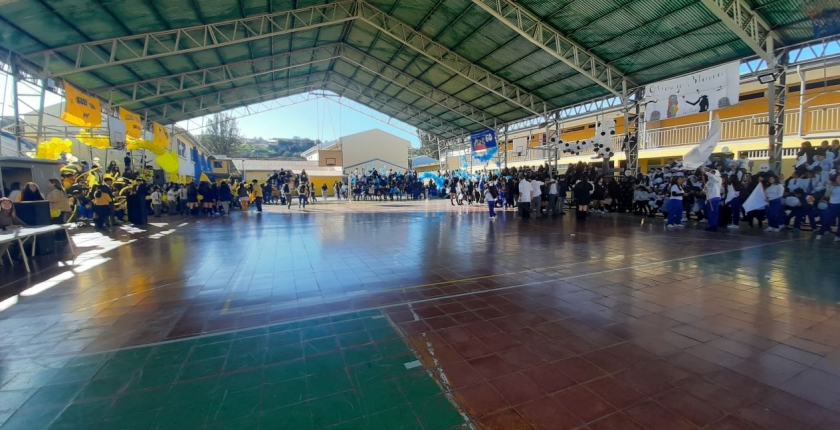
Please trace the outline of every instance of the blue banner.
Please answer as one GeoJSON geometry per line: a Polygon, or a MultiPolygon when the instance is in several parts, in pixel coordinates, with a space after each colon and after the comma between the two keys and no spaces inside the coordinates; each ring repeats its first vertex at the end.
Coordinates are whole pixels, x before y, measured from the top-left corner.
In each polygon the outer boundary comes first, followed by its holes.
{"type": "Polygon", "coordinates": [[[486,129],[481,131],[472,133],[470,135],[470,139],[471,143],[472,151],[479,151],[486,150],[490,148],[495,148],[497,145],[495,131],[490,129],[486,129]]]}

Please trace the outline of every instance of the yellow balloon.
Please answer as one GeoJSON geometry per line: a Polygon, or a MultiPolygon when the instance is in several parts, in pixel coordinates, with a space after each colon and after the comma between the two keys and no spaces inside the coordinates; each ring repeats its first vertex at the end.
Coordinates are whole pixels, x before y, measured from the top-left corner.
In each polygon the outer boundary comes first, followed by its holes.
{"type": "Polygon", "coordinates": [[[164,171],[171,174],[177,172],[179,168],[179,162],[177,156],[172,152],[164,152],[166,153],[157,156],[156,161],[164,171]]]}
{"type": "Polygon", "coordinates": [[[93,134],[86,130],[87,129],[83,129],[76,135],[76,139],[82,143],[88,146],[100,149],[106,149],[110,148],[110,141],[109,137],[105,135],[93,134]]]}
{"type": "Polygon", "coordinates": [[[156,145],[151,141],[139,139],[128,138],[126,148],[129,150],[135,150],[144,149],[149,151],[157,155],[161,155],[165,153],[166,149],[156,145]]]}
{"type": "Polygon", "coordinates": [[[37,147],[35,158],[53,160],[57,160],[61,158],[62,153],[69,152],[72,148],[72,142],[68,140],[55,137],[48,141],[40,142],[37,147]]]}

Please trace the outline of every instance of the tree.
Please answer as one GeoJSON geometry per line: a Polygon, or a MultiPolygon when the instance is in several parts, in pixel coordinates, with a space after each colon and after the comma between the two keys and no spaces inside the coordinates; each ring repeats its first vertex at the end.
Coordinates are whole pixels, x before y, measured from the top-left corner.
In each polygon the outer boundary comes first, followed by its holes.
{"type": "Polygon", "coordinates": [[[243,144],[243,140],[236,118],[231,115],[223,113],[216,113],[210,118],[209,123],[204,134],[201,135],[200,141],[213,155],[224,155],[233,156],[238,155],[243,144]]]}

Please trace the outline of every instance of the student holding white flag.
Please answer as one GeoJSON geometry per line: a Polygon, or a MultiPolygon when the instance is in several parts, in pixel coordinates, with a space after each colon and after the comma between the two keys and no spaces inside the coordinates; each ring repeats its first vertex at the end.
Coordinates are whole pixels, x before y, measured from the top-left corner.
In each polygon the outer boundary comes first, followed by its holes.
{"type": "Polygon", "coordinates": [[[720,173],[716,170],[703,168],[703,171],[707,177],[706,188],[706,193],[707,201],[706,208],[708,209],[707,217],[709,224],[707,231],[717,231],[720,211],[721,189],[721,178],[720,173]]]}

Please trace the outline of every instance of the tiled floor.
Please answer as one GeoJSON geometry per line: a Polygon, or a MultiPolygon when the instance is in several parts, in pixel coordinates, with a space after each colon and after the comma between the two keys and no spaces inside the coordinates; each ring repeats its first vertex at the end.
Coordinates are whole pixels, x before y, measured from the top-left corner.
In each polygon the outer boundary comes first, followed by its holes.
{"type": "Polygon", "coordinates": [[[828,241],[816,242],[806,233],[767,234],[747,229],[714,234],[691,228],[667,232],[660,223],[629,216],[599,216],[580,224],[571,219],[519,221],[508,211],[496,222],[488,221],[483,207],[455,207],[437,201],[410,203],[350,203],[317,205],[306,211],[273,207],[261,215],[252,213],[211,220],[161,220],[166,224],[116,232],[110,238],[85,233],[75,236],[83,254],[71,268],[40,257],[35,275],[23,277],[19,267],[0,269],[0,417],[6,428],[403,428],[436,429],[463,426],[492,429],[840,429],[840,273],[840,246],[828,241]]]}

